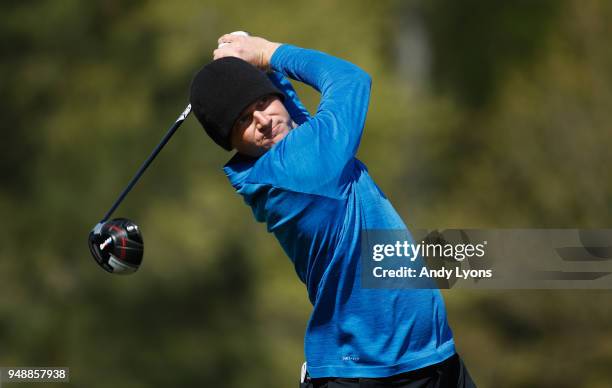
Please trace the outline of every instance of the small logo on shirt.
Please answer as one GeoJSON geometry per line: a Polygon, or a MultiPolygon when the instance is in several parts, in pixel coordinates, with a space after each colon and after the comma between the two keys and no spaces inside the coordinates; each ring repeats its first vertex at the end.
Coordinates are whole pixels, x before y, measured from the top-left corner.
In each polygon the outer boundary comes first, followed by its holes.
{"type": "Polygon", "coordinates": [[[344,361],[355,361],[355,362],[360,360],[360,357],[352,355],[346,355],[342,357],[343,362],[344,361]]]}

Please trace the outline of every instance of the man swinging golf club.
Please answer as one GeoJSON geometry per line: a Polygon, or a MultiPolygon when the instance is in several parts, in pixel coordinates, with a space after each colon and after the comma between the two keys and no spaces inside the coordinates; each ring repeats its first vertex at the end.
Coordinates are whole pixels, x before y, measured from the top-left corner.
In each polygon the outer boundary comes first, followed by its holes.
{"type": "Polygon", "coordinates": [[[293,263],[300,280],[305,283],[313,309],[305,336],[306,373],[300,387],[473,387],[474,383],[456,352],[440,291],[433,289],[367,289],[360,286],[360,231],[367,229],[407,229],[386,197],[373,181],[364,165],[355,157],[360,141],[368,107],[371,81],[369,75],[355,65],[321,52],[268,41],[262,38],[227,34],[219,38],[220,47],[214,51],[214,60],[199,71],[192,82],[190,100],[195,115],[213,141],[227,150],[237,149],[237,153],[223,168],[231,184],[253,210],[256,220],[267,224],[268,230],[274,234],[293,263]],[[311,116],[301,104],[287,77],[306,83],[322,93],[316,115],[311,116]]]}

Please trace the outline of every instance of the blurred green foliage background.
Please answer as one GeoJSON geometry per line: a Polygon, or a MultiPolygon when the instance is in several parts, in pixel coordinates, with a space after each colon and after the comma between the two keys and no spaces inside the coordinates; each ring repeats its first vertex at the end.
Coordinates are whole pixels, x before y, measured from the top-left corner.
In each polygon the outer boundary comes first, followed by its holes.
{"type": "MultiPolygon", "coordinates": [[[[202,1],[3,1],[0,5],[0,112],[2,119],[0,163],[0,366],[69,366],[74,387],[296,387],[302,357],[303,332],[311,309],[304,289],[277,243],[235,194],[220,169],[230,155],[208,140],[194,118],[189,118],[116,213],[135,220],[142,228],[147,249],[141,272],[129,277],[113,277],[100,270],[90,258],[85,237],[186,104],[190,77],[211,58],[218,35],[241,29],[269,39],[317,49],[352,61],[370,73],[373,79],[371,106],[359,155],[410,227],[528,227],[609,228],[612,203],[612,45],[612,2],[601,0],[555,0],[500,2],[481,0],[250,2],[202,1]]],[[[477,383],[484,387],[609,387],[612,380],[612,307],[610,291],[451,291],[444,292],[458,348],[477,383]]],[[[305,86],[297,89],[311,110],[316,109],[317,95],[305,86]]]]}

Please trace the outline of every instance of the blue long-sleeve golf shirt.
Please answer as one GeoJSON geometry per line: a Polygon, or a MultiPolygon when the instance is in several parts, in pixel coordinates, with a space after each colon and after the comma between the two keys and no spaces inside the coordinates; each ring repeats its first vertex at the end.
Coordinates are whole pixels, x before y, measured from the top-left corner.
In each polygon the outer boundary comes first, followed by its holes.
{"type": "Polygon", "coordinates": [[[323,53],[282,44],[271,57],[271,68],[279,74],[271,77],[286,95],[285,106],[299,126],[262,156],[256,159],[237,154],[225,165],[224,170],[233,186],[251,208],[257,221],[266,223],[269,231],[274,234],[293,263],[298,276],[306,286],[313,309],[305,335],[305,352],[309,374],[313,377],[385,377],[424,367],[445,360],[455,353],[452,333],[447,323],[445,307],[439,290],[426,289],[365,289],[360,285],[360,231],[368,229],[406,229],[405,225],[384,194],[372,180],[365,165],[355,157],[360,141],[368,107],[371,81],[369,76],[355,65],[323,53]],[[289,82],[283,76],[306,83],[321,93],[321,100],[315,115],[311,117],[302,106],[289,82]]]}

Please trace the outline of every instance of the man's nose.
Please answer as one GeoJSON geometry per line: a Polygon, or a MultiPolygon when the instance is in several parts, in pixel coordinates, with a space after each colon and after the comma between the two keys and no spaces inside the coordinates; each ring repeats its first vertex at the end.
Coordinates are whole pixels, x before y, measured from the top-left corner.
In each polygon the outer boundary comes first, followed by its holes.
{"type": "Polygon", "coordinates": [[[271,118],[263,112],[261,111],[253,111],[253,116],[255,120],[256,126],[259,131],[264,132],[271,128],[271,118]]]}

